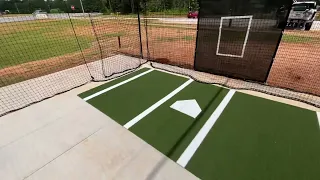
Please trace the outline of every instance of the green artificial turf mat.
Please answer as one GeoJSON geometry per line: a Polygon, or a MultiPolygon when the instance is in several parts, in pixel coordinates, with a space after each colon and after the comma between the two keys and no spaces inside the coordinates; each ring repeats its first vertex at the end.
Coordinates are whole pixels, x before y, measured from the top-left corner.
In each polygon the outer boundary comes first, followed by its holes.
{"type": "Polygon", "coordinates": [[[122,125],[126,124],[129,121],[135,117],[155,103],[170,93],[181,85],[188,80],[185,78],[176,76],[158,71],[153,71],[139,78],[125,84],[99,96],[89,100],[88,102],[95,107],[122,125]]]}
{"type": "Polygon", "coordinates": [[[315,112],[284,104],[240,93],[236,93],[228,105],[186,167],[191,172],[202,179],[223,180],[310,180],[320,179],[320,158],[319,154],[320,150],[320,135],[319,126],[315,112]]]}
{"type": "Polygon", "coordinates": [[[175,96],[166,102],[131,128],[130,130],[145,141],[173,160],[176,161],[180,156],[212,113],[222,100],[229,90],[211,85],[203,84],[197,82],[193,82],[179,93],[175,96]],[[178,100],[190,100],[195,99],[201,108],[203,113],[200,113],[196,119],[195,119],[169,107],[178,100]]]}
{"type": "Polygon", "coordinates": [[[151,69],[148,68],[144,68],[129,74],[122,77],[120,77],[109,82],[97,87],[90,90],[82,93],[78,95],[79,97],[84,98],[85,98],[95,93],[105,89],[119,83],[135,76],[142,73],[147,71],[151,69]]]}

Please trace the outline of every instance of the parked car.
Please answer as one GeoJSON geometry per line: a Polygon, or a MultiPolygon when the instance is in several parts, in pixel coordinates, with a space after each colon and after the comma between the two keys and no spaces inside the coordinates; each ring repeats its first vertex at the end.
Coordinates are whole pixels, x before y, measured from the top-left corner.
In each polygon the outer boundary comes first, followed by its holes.
{"type": "Polygon", "coordinates": [[[294,2],[290,11],[290,13],[289,8],[284,6],[280,7],[277,11],[277,24],[278,28],[284,28],[284,27],[292,29],[310,30],[314,21],[316,17],[317,9],[317,5],[316,1],[304,1],[300,2],[294,2]],[[289,13],[289,17],[288,18],[286,22],[286,18],[288,14],[288,13],[289,13]]]}
{"type": "Polygon", "coordinates": [[[306,1],[302,2],[297,2],[293,3],[292,8],[289,15],[287,23],[287,26],[293,28],[297,28],[301,29],[310,30],[313,23],[314,22],[317,11],[317,5],[316,1],[306,1]]]}
{"type": "Polygon", "coordinates": [[[10,13],[10,11],[8,10],[4,10],[6,11],[0,11],[0,15],[5,15],[10,13]]]}
{"type": "Polygon", "coordinates": [[[38,14],[46,14],[47,16],[47,12],[40,10],[36,10],[31,14],[34,14],[32,15],[36,17],[38,14]]]}
{"type": "Polygon", "coordinates": [[[194,11],[193,13],[193,11],[189,11],[188,16],[186,17],[191,18],[198,18],[198,11],[194,11]]]}

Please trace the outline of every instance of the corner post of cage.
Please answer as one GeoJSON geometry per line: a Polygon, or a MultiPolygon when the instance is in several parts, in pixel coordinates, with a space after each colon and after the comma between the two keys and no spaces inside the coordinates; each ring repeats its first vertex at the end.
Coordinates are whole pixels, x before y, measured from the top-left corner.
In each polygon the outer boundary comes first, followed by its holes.
{"type": "Polygon", "coordinates": [[[96,31],[95,25],[93,19],[92,17],[91,19],[91,15],[92,14],[88,13],[90,23],[95,37],[99,48],[100,56],[101,60],[99,61],[101,61],[101,65],[104,77],[108,77],[107,76],[105,73],[105,66],[103,60],[103,56],[102,47],[100,43],[99,36],[98,38],[98,33],[96,31]]]}
{"type": "MultiPolygon", "coordinates": [[[[79,40],[78,37],[78,36],[75,30],[74,25],[71,18],[69,13],[67,12],[68,17],[71,27],[73,31],[74,36],[78,46],[81,53],[81,55],[85,64],[89,74],[92,80],[94,80],[94,78],[89,68],[88,64],[84,55],[84,53],[79,40]]],[[[66,3],[64,3],[66,8],[68,9],[67,1],[63,1],[66,3]]]]}
{"type": "MultiPolygon", "coordinates": [[[[274,61],[276,56],[282,39],[286,26],[286,25],[281,29],[281,33],[278,39],[277,43],[276,48],[272,57],[272,59],[265,77],[264,82],[265,83],[266,83],[269,77],[274,61]]],[[[291,8],[292,10],[292,5],[291,0],[288,0],[288,10],[285,18],[285,22],[287,22],[290,14],[291,8]]]]}
{"type": "MultiPolygon", "coordinates": [[[[143,59],[144,58],[143,53],[142,36],[141,27],[140,10],[139,5],[141,3],[138,3],[137,7],[136,5],[137,10],[138,26],[139,33],[140,49],[140,57],[143,59]]],[[[131,0],[131,4],[134,4],[134,0],[131,0]]],[[[138,2],[140,2],[139,0],[138,2]]]]}
{"type": "Polygon", "coordinates": [[[200,24],[200,20],[202,12],[201,10],[202,4],[202,0],[199,0],[199,8],[198,13],[197,28],[196,39],[195,43],[196,43],[194,55],[194,62],[193,69],[196,70],[197,70],[196,65],[197,54],[198,46],[199,28],[200,24]]]}
{"type": "Polygon", "coordinates": [[[144,13],[144,24],[145,28],[146,40],[146,46],[147,56],[147,60],[150,60],[150,56],[149,45],[148,28],[147,13],[147,0],[142,0],[143,5],[144,7],[144,11],[143,9],[144,13]]]}

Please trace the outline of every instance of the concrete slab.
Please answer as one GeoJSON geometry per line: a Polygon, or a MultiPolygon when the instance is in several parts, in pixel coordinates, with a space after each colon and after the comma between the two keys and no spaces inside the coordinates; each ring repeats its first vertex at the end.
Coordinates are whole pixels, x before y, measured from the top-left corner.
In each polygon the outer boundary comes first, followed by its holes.
{"type": "Polygon", "coordinates": [[[58,157],[62,154],[82,141],[93,133],[97,131],[105,125],[107,119],[104,114],[97,112],[95,113],[96,110],[90,107],[82,107],[74,110],[46,126],[44,126],[12,143],[0,149],[0,177],[4,177],[4,179],[21,179],[36,171],[43,166],[58,157]]]}
{"type": "Polygon", "coordinates": [[[104,83],[90,83],[83,86],[20,110],[7,115],[0,118],[0,179],[12,180],[21,179],[113,179],[196,179],[196,177],[166,157],[149,145],[78,97],[78,94],[100,85],[104,83]]]}
{"type": "Polygon", "coordinates": [[[39,180],[45,179],[49,180],[72,179],[82,180],[93,179],[198,179],[179,166],[131,133],[119,125],[112,121],[110,121],[107,126],[91,136],[82,143],[70,150],[54,161],[30,176],[26,179],[39,180]]]}

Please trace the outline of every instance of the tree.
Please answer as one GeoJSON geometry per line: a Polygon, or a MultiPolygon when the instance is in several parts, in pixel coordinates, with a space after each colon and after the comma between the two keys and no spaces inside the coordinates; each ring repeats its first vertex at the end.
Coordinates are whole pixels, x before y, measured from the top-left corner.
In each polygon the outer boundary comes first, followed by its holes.
{"type": "Polygon", "coordinates": [[[101,8],[102,5],[100,0],[83,0],[83,5],[86,13],[87,12],[100,12],[101,8]]]}
{"type": "Polygon", "coordinates": [[[54,0],[52,3],[51,8],[54,9],[59,9],[64,12],[68,12],[68,9],[66,8],[70,8],[66,6],[66,2],[63,0],[54,0]]]}
{"type": "MultiPolygon", "coordinates": [[[[123,14],[136,13],[136,9],[139,5],[142,11],[143,5],[142,1],[147,1],[147,10],[153,12],[159,12],[172,9],[179,10],[187,10],[189,6],[193,10],[198,10],[199,5],[197,0],[82,0],[85,12],[120,12],[123,14]]],[[[41,9],[43,10],[48,9],[59,9],[65,12],[78,12],[82,12],[80,2],[80,0],[67,0],[67,3],[63,0],[47,0],[47,3],[43,0],[0,0],[0,9],[3,11],[7,9],[13,12],[18,12],[18,8],[20,13],[31,13],[36,10],[41,9]],[[71,5],[75,6],[75,10],[71,11],[71,5]]],[[[270,1],[276,1],[272,0],[270,1]]]]}
{"type": "Polygon", "coordinates": [[[190,0],[190,7],[191,11],[198,11],[199,9],[199,4],[197,0],[190,0]]]}
{"type": "Polygon", "coordinates": [[[30,0],[29,5],[29,7],[32,12],[39,9],[43,10],[47,9],[47,5],[45,1],[43,0],[30,0]]]}
{"type": "Polygon", "coordinates": [[[10,12],[19,13],[20,13],[19,5],[17,5],[23,3],[23,0],[6,0],[3,5],[4,6],[4,10],[10,10],[10,12]]]}

